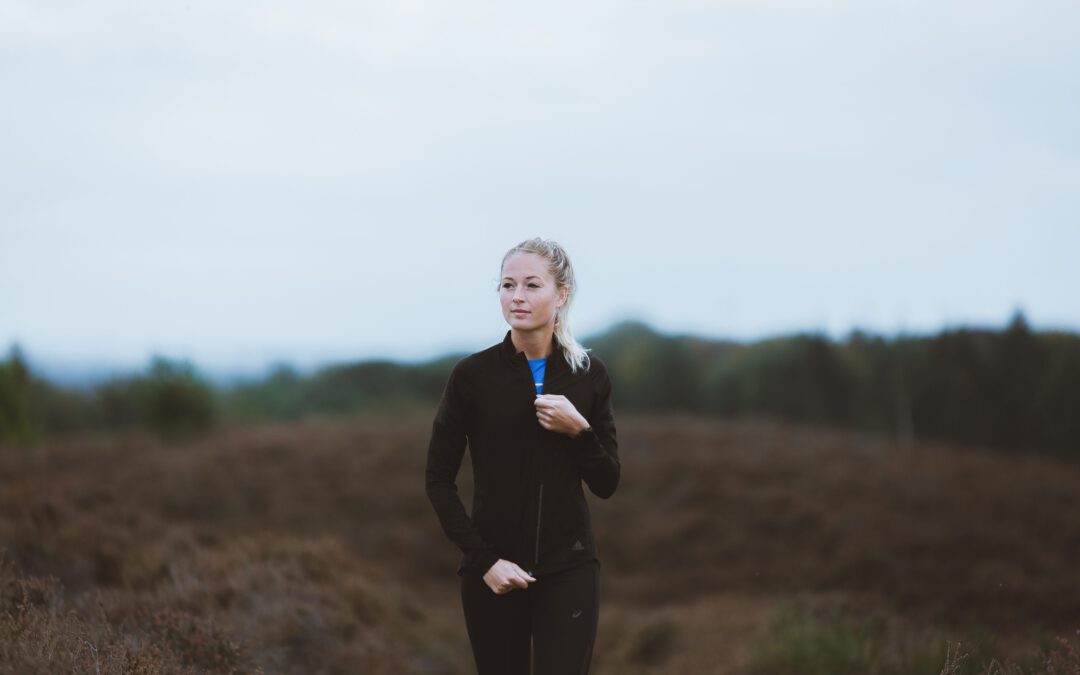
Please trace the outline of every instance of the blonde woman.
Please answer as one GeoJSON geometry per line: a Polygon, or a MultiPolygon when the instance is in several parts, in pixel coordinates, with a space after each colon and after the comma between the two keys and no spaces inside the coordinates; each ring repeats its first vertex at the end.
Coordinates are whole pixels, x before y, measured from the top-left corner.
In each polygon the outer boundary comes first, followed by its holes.
{"type": "Polygon", "coordinates": [[[458,570],[466,626],[479,675],[529,675],[531,658],[534,675],[587,674],[598,627],[600,565],[582,482],[599,498],[610,499],[619,484],[620,468],[611,399],[612,387],[604,364],[575,341],[569,325],[569,309],[577,286],[567,253],[554,241],[534,238],[512,247],[502,260],[498,289],[503,316],[510,327],[502,342],[463,358],[453,367],[434,419],[427,459],[426,490],[444,532],[463,554],[458,570]],[[474,494],[471,515],[466,513],[455,483],[466,445],[472,456],[474,494]]]}

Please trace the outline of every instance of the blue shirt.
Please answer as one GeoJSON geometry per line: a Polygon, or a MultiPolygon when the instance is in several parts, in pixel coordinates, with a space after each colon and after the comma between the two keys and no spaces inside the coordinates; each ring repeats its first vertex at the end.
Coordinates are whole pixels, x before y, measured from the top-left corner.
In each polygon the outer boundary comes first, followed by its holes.
{"type": "Polygon", "coordinates": [[[536,393],[541,395],[542,391],[546,362],[547,358],[541,358],[539,359],[529,359],[528,361],[533,373],[533,378],[536,388],[536,393]]]}

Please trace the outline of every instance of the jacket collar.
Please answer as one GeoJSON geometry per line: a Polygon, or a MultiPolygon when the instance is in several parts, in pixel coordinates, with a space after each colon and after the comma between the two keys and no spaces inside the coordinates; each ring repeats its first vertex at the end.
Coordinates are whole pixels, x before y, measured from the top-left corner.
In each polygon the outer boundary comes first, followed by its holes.
{"type": "MultiPolygon", "coordinates": [[[[565,359],[560,341],[557,336],[553,334],[553,347],[545,365],[546,373],[553,374],[569,369],[569,365],[565,359]]],[[[508,330],[501,345],[501,351],[509,363],[523,363],[527,365],[527,359],[523,351],[518,351],[512,340],[512,331],[508,330]]]]}

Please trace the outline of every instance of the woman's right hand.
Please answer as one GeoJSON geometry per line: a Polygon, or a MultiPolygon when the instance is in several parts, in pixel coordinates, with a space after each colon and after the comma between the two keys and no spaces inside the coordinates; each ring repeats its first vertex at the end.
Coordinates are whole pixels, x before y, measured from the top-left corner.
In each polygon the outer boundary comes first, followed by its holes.
{"type": "Polygon", "coordinates": [[[500,558],[495,562],[483,576],[483,579],[495,594],[504,594],[515,588],[528,588],[529,581],[535,583],[536,579],[520,568],[516,563],[500,558]]]}

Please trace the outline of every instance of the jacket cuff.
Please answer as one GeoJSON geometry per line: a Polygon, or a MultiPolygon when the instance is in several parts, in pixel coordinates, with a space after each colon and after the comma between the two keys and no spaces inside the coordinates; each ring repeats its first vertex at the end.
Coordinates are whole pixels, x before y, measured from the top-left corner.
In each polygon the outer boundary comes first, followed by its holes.
{"type": "Polygon", "coordinates": [[[602,451],[602,444],[594,428],[590,427],[583,431],[578,435],[571,439],[578,447],[586,449],[595,448],[600,448],[602,451]]]}
{"type": "Polygon", "coordinates": [[[464,567],[466,570],[481,576],[485,574],[500,558],[492,549],[485,549],[467,557],[464,567]]]}

